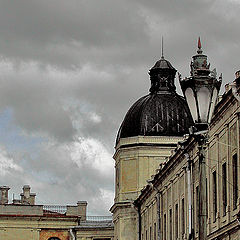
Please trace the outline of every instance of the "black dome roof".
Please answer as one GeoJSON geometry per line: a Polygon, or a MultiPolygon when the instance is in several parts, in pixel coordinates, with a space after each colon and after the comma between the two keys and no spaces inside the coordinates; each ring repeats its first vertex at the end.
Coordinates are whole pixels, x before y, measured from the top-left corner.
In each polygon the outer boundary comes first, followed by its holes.
{"type": "Polygon", "coordinates": [[[127,113],[117,135],[117,142],[122,138],[137,136],[182,136],[187,133],[189,128],[193,124],[192,119],[186,102],[183,97],[180,96],[176,93],[165,93],[161,94],[150,94],[143,97],[133,104],[127,113]]]}
{"type": "Polygon", "coordinates": [[[158,60],[152,68],[153,69],[158,69],[156,68],[165,69],[172,69],[176,71],[176,70],[171,64],[168,60],[164,59],[164,57],[163,57],[159,60],[158,60]]]}
{"type": "Polygon", "coordinates": [[[122,138],[137,136],[182,136],[188,132],[189,127],[193,125],[193,121],[187,104],[184,98],[176,93],[174,81],[176,70],[169,61],[165,60],[163,57],[150,69],[149,73],[151,82],[150,94],[143,97],[134,103],[127,113],[121,125],[117,135],[116,144],[122,138]]]}

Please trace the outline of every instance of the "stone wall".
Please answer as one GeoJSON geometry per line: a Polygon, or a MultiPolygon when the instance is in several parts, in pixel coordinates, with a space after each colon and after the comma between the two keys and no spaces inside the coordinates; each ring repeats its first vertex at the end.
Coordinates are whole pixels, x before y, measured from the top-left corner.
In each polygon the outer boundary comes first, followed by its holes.
{"type": "MultiPolygon", "coordinates": [[[[240,104],[234,97],[230,89],[223,97],[221,101],[218,105],[210,127],[207,153],[206,158],[207,188],[207,229],[208,239],[240,239],[240,225],[237,219],[237,215],[240,211],[240,157],[240,104]],[[237,165],[234,169],[234,157],[237,161],[237,165]]],[[[191,191],[192,205],[192,228],[196,239],[198,239],[198,203],[199,181],[199,173],[198,150],[197,145],[193,138],[189,138],[185,144],[179,145],[175,152],[149,183],[142,192],[135,204],[140,207],[141,219],[141,239],[157,239],[158,230],[159,228],[161,239],[188,239],[189,235],[189,211],[187,176],[187,168],[188,164],[185,153],[188,153],[192,164],[191,191]],[[160,224],[158,224],[157,194],[160,194],[160,224]]]]}

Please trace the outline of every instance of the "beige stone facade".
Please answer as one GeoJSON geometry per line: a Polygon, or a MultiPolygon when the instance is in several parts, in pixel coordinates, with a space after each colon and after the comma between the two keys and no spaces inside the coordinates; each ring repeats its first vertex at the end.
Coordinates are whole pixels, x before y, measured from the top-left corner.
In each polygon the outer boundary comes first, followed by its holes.
{"type": "Polygon", "coordinates": [[[79,240],[113,240],[113,233],[114,235],[113,228],[112,219],[108,220],[96,221],[89,220],[85,222],[81,222],[81,224],[75,228],[76,235],[76,239],[79,240]]]}
{"type": "MultiPolygon", "coordinates": [[[[189,137],[175,148],[175,153],[168,159],[166,163],[149,182],[135,202],[135,206],[139,208],[138,220],[140,220],[139,231],[141,235],[141,240],[154,239],[189,239],[189,234],[192,233],[193,239],[198,239],[198,211],[199,177],[198,148],[194,137],[189,137]],[[187,172],[189,162],[191,167],[191,177],[189,182],[187,172]],[[189,160],[186,154],[186,152],[189,156],[189,160]],[[189,204],[191,199],[192,205],[189,204]]],[[[228,87],[228,90],[223,96],[221,101],[217,104],[215,114],[212,120],[209,133],[208,148],[206,159],[207,183],[207,239],[240,239],[240,223],[238,219],[240,210],[240,162],[239,158],[240,140],[240,103],[236,94],[233,94],[234,89],[228,87]]],[[[236,80],[238,92],[240,91],[240,78],[236,80]]]]}
{"type": "Polygon", "coordinates": [[[114,239],[123,240],[138,239],[138,218],[137,211],[133,206],[132,202],[140,195],[142,188],[146,185],[146,181],[151,178],[152,175],[156,174],[156,170],[160,164],[165,162],[166,158],[170,156],[171,152],[177,145],[178,141],[182,140],[182,137],[154,137],[150,136],[146,137],[139,136],[137,137],[133,137],[120,139],[120,140],[116,147],[116,152],[114,156],[115,162],[116,179],[115,190],[115,202],[111,210],[113,214],[114,228],[114,239]]]}
{"type": "Polygon", "coordinates": [[[0,239],[3,240],[76,240],[109,240],[113,239],[113,226],[111,217],[100,218],[96,217],[87,217],[86,215],[87,201],[80,201],[74,206],[69,206],[35,205],[35,194],[30,193],[30,186],[23,186],[23,192],[20,196],[20,200],[14,198],[13,203],[8,203],[8,193],[9,187],[3,186],[1,189],[0,220],[0,239]]]}

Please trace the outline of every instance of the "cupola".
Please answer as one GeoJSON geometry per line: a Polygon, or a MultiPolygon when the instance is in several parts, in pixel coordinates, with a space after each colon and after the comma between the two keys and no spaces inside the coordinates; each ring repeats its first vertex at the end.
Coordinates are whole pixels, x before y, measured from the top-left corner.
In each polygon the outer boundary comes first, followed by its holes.
{"type": "Polygon", "coordinates": [[[182,136],[187,133],[189,128],[193,122],[188,106],[184,98],[176,93],[176,89],[174,81],[177,70],[173,67],[171,63],[162,56],[149,71],[150,79],[151,83],[150,92],[148,95],[142,97],[133,104],[128,111],[121,125],[117,135],[116,144],[122,138],[137,136],[182,136]]]}

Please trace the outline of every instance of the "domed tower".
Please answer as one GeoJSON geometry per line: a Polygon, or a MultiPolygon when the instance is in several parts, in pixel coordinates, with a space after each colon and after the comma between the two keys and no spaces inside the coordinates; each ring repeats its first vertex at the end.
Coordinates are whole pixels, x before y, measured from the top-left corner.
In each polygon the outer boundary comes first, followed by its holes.
{"type": "Polygon", "coordinates": [[[115,187],[115,202],[111,210],[114,217],[115,233],[116,239],[136,239],[137,234],[136,223],[136,211],[132,208],[131,204],[139,195],[142,188],[146,185],[146,181],[154,174],[160,163],[163,163],[177,145],[178,141],[181,141],[184,134],[188,133],[189,128],[193,122],[186,102],[183,97],[179,96],[176,92],[176,88],[174,82],[176,70],[163,56],[149,71],[151,85],[149,94],[142,97],[133,104],[128,111],[121,125],[117,135],[116,144],[116,151],[114,155],[116,176],[115,187]]]}

